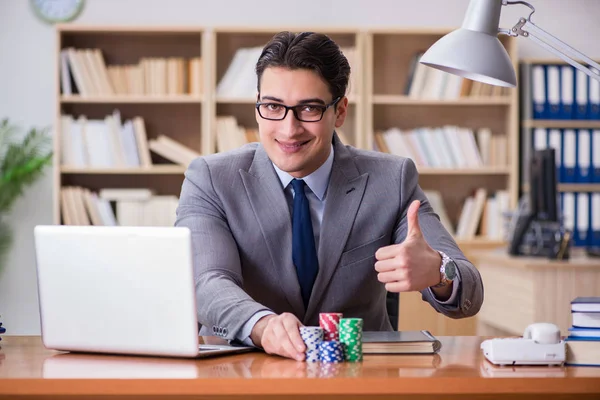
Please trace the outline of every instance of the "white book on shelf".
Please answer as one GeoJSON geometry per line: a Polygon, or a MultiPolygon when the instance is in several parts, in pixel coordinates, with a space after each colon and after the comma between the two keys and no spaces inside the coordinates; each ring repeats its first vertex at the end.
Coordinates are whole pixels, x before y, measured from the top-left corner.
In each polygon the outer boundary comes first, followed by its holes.
{"type": "Polygon", "coordinates": [[[84,131],[85,131],[86,119],[85,117],[81,117],[76,120],[71,120],[70,138],[73,157],[73,166],[77,168],[84,168],[89,166],[89,159],[88,148],[84,131]]]}
{"type": "Polygon", "coordinates": [[[421,63],[417,62],[416,70],[411,83],[409,91],[409,98],[414,99],[421,98],[424,90],[425,85],[429,77],[428,75],[434,70],[421,63]]]}
{"type": "Polygon", "coordinates": [[[473,131],[468,128],[459,128],[459,137],[461,144],[462,148],[467,159],[467,164],[469,168],[474,168],[482,166],[482,162],[480,154],[475,141],[473,131]]]}
{"type": "Polygon", "coordinates": [[[189,159],[187,155],[181,153],[176,149],[163,142],[159,142],[159,141],[155,139],[151,139],[148,144],[151,151],[172,162],[187,167],[192,160],[193,159],[189,159]]]}
{"type": "Polygon", "coordinates": [[[405,137],[406,141],[411,147],[411,151],[413,155],[413,160],[417,166],[423,167],[427,167],[428,165],[427,157],[423,149],[421,144],[417,138],[418,133],[413,130],[407,130],[405,133],[405,137]]]}
{"type": "Polygon", "coordinates": [[[68,54],[66,49],[62,49],[60,53],[60,58],[61,64],[60,62],[61,74],[61,90],[63,95],[72,95],[73,93],[71,82],[71,74],[69,66],[68,54]]]}
{"type": "Polygon", "coordinates": [[[104,58],[100,49],[93,49],[92,54],[99,72],[100,76],[100,80],[103,88],[104,94],[108,95],[112,95],[117,94],[113,87],[109,78],[106,64],[104,58]]]}
{"type": "Polygon", "coordinates": [[[443,129],[443,134],[446,139],[446,143],[449,143],[448,149],[452,154],[453,159],[455,160],[455,164],[457,168],[466,168],[469,166],[463,146],[461,144],[459,128],[455,126],[446,125],[443,129]]]}
{"type": "Polygon", "coordinates": [[[510,198],[508,190],[497,190],[495,193],[495,199],[496,197],[498,207],[496,217],[498,221],[498,231],[495,239],[503,240],[507,239],[507,228],[505,222],[505,217],[504,215],[510,211],[510,198]]]}
{"type": "Polygon", "coordinates": [[[100,211],[96,202],[94,198],[94,194],[87,188],[83,188],[81,192],[86,210],[90,220],[91,224],[94,225],[100,226],[104,225],[100,211]]]}
{"type": "Polygon", "coordinates": [[[135,131],[132,120],[128,120],[121,126],[121,133],[123,144],[125,151],[126,163],[128,167],[141,167],[141,162],[139,156],[139,152],[137,142],[136,143],[135,131]]]}
{"type": "Polygon", "coordinates": [[[90,87],[92,88],[92,92],[94,96],[100,96],[105,95],[105,92],[101,82],[100,73],[97,69],[95,63],[91,49],[77,49],[77,56],[86,71],[90,87]]]}
{"type": "Polygon", "coordinates": [[[109,139],[108,130],[104,120],[93,120],[89,119],[85,122],[84,135],[87,147],[87,151],[89,158],[89,167],[96,168],[109,168],[114,167],[111,144],[109,139]]]}
{"type": "Polygon", "coordinates": [[[89,86],[88,78],[86,76],[87,73],[84,65],[80,61],[75,48],[70,47],[65,49],[69,63],[70,69],[73,74],[75,85],[79,94],[84,97],[89,96],[94,94],[93,88],[89,86]]]}
{"type": "Polygon", "coordinates": [[[432,207],[434,211],[439,217],[442,224],[448,232],[452,235],[454,235],[454,228],[447,213],[446,209],[444,205],[443,198],[440,191],[434,190],[425,190],[424,193],[432,207]]]}
{"type": "Polygon", "coordinates": [[[428,128],[417,128],[413,130],[416,138],[420,144],[421,148],[426,156],[427,163],[427,167],[438,168],[442,167],[442,161],[437,157],[437,153],[434,148],[430,146],[430,141],[425,133],[428,128]]]}
{"type": "Polygon", "coordinates": [[[223,76],[217,85],[216,90],[216,95],[219,97],[229,97],[234,90],[235,84],[236,79],[240,74],[245,63],[248,50],[247,48],[238,48],[234,54],[232,60],[226,70],[223,76]]]}
{"type": "Polygon", "coordinates": [[[177,141],[176,140],[165,135],[160,135],[156,140],[161,143],[162,143],[166,146],[171,148],[175,150],[188,160],[189,160],[188,164],[195,159],[201,156],[201,154],[182,144],[177,141]]]}
{"type": "Polygon", "coordinates": [[[75,218],[71,211],[72,207],[70,203],[70,196],[68,195],[69,187],[62,187],[60,190],[60,209],[62,220],[63,225],[75,225],[75,218]]]}
{"type": "Polygon", "coordinates": [[[435,127],[436,139],[440,144],[443,149],[444,154],[450,167],[452,168],[456,168],[459,166],[459,162],[456,157],[452,149],[452,143],[448,139],[446,132],[446,127],[440,127],[436,128],[435,127]]]}
{"type": "Polygon", "coordinates": [[[485,205],[487,198],[487,190],[484,188],[478,188],[475,193],[474,198],[474,202],[472,212],[469,219],[469,223],[466,229],[465,235],[467,239],[471,239],[475,237],[482,218],[483,213],[485,205]]]}
{"type": "Polygon", "coordinates": [[[78,218],[78,225],[92,225],[85,205],[83,188],[77,186],[71,188],[71,194],[76,210],[78,218]]]}
{"type": "Polygon", "coordinates": [[[463,78],[457,75],[449,74],[446,79],[446,84],[443,91],[441,98],[445,100],[454,100],[459,98],[463,82],[463,78]]]}
{"type": "Polygon", "coordinates": [[[150,199],[154,194],[154,190],[147,188],[102,188],[99,192],[99,197],[106,200],[111,201],[118,201],[122,200],[135,201],[142,201],[150,199]]]}
{"type": "Polygon", "coordinates": [[[447,78],[449,74],[443,71],[436,69],[432,69],[428,74],[426,82],[424,86],[423,91],[421,98],[431,100],[438,100],[442,99],[442,95],[444,91],[446,84],[447,78]]]}
{"type": "Polygon", "coordinates": [[[127,165],[125,153],[125,149],[122,142],[122,136],[120,126],[118,126],[118,122],[115,120],[113,115],[109,115],[105,117],[105,124],[109,141],[112,152],[113,166],[118,167],[126,167],[127,165]]]}
{"type": "Polygon", "coordinates": [[[428,128],[428,138],[432,143],[438,156],[440,161],[440,165],[444,168],[455,168],[454,160],[450,153],[443,133],[441,128],[428,128]]]}
{"type": "Polygon", "coordinates": [[[467,231],[470,221],[469,223],[474,207],[474,201],[475,201],[473,196],[468,196],[465,200],[462,207],[457,226],[456,231],[456,238],[463,239],[467,238],[467,231]]]}
{"type": "Polygon", "coordinates": [[[485,209],[483,216],[482,223],[482,227],[486,227],[483,230],[486,232],[485,237],[492,240],[499,239],[498,235],[499,229],[499,225],[498,225],[501,221],[497,217],[499,213],[498,208],[498,200],[495,196],[491,196],[486,200],[485,209]]]}
{"type": "Polygon", "coordinates": [[[133,125],[139,157],[141,167],[152,167],[152,162],[150,152],[148,145],[148,139],[147,134],[145,128],[144,120],[140,117],[133,117],[133,125]]]}
{"type": "Polygon", "coordinates": [[[490,128],[486,127],[482,127],[476,130],[477,142],[483,165],[486,166],[491,166],[492,150],[492,132],[490,128]]]}
{"type": "MultiPolygon", "coordinates": [[[[60,128],[61,132],[60,139],[61,165],[66,166],[73,167],[77,167],[75,157],[75,151],[72,138],[71,132],[73,128],[73,120],[72,116],[68,115],[61,115],[60,122],[60,128]]],[[[85,167],[84,162],[78,167],[85,167]]]]}
{"type": "Polygon", "coordinates": [[[116,215],[119,226],[143,226],[143,202],[139,201],[131,200],[120,200],[116,202],[116,215]]]}
{"type": "Polygon", "coordinates": [[[92,193],[92,198],[96,205],[100,214],[102,221],[103,225],[110,226],[114,226],[118,225],[114,212],[109,201],[108,200],[99,198],[96,193],[92,193]]]}

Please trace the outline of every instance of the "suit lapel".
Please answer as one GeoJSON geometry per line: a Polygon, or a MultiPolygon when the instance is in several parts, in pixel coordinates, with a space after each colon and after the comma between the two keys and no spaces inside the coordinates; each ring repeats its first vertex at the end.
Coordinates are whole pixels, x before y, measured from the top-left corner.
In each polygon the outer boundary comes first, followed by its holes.
{"type": "Polygon", "coordinates": [[[296,271],[292,259],[292,231],[290,210],[280,181],[263,147],[258,145],[252,165],[248,171],[239,171],[249,199],[251,207],[256,216],[271,259],[274,271],[278,276],[281,287],[295,314],[302,320],[305,313],[296,271]]]}
{"type": "Polygon", "coordinates": [[[368,178],[368,173],[360,175],[349,152],[341,143],[334,134],[334,160],[329,183],[326,194],[326,204],[321,227],[318,254],[319,269],[306,313],[305,320],[309,319],[315,311],[325,292],[338,263],[348,238],[362,199],[368,178]]]}

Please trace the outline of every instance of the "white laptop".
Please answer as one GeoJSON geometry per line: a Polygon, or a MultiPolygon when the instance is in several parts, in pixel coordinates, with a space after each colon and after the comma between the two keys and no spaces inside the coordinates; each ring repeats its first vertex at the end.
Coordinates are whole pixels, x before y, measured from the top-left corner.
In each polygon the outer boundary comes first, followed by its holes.
{"type": "Polygon", "coordinates": [[[53,226],[35,226],[34,231],[40,311],[43,343],[47,348],[66,351],[181,357],[203,357],[247,351],[253,348],[224,345],[201,345],[198,330],[192,260],[191,232],[185,227],[53,226]]]}

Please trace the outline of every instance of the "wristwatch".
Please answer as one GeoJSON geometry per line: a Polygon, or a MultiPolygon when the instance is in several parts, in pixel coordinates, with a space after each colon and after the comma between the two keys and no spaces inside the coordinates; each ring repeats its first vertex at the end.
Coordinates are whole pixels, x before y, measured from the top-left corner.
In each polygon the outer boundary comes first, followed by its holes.
{"type": "Polygon", "coordinates": [[[456,264],[451,258],[444,253],[440,251],[438,251],[442,258],[442,262],[440,268],[441,281],[436,285],[432,287],[435,288],[444,287],[450,285],[455,278],[457,274],[456,269],[457,269],[456,264]]]}

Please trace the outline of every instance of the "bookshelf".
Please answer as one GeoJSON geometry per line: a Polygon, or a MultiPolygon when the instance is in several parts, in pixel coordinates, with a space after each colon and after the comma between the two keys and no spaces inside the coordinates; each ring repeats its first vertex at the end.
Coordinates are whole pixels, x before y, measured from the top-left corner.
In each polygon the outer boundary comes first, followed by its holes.
{"type": "Polygon", "coordinates": [[[573,245],[577,247],[596,246],[600,243],[600,145],[600,82],[596,82],[561,59],[521,59],[519,72],[524,83],[521,89],[521,133],[522,141],[521,186],[524,193],[529,192],[529,162],[532,151],[554,147],[557,160],[556,165],[557,188],[559,192],[558,208],[565,227],[573,232],[573,245]]]}
{"type": "MultiPolygon", "coordinates": [[[[433,80],[439,78],[427,71],[420,90],[415,90],[419,74],[416,70],[416,55],[423,52],[452,29],[378,29],[367,31],[365,41],[365,132],[361,142],[365,148],[399,154],[389,145],[378,146],[377,135],[396,128],[402,132],[402,148],[415,143],[406,142],[407,133],[412,131],[417,135],[421,135],[420,129],[453,126],[470,129],[489,128],[493,137],[503,137],[506,153],[501,161],[492,165],[486,164],[463,166],[453,165],[435,166],[421,163],[414,157],[420,176],[420,184],[424,190],[440,191],[451,224],[457,227],[466,198],[478,188],[484,188],[490,195],[499,190],[507,192],[510,208],[517,204],[519,187],[518,162],[518,124],[519,97],[515,89],[492,92],[491,87],[475,86],[470,82],[471,90],[464,84],[469,81],[444,78],[449,89],[436,91],[442,84],[433,80]]],[[[495,247],[503,243],[497,238],[488,238],[478,233],[474,236],[457,237],[458,244],[467,252],[470,248],[495,247]]],[[[517,58],[516,42],[510,37],[500,37],[512,60],[517,58]]]]}
{"type": "MultiPolygon", "coordinates": [[[[72,116],[70,123],[88,128],[93,121],[102,121],[116,110],[122,123],[139,116],[148,143],[163,134],[199,154],[207,154],[210,131],[209,119],[210,105],[205,92],[207,75],[203,67],[193,63],[206,59],[206,34],[203,28],[195,27],[76,26],[78,25],[57,25],[57,42],[56,55],[57,69],[56,90],[57,96],[54,182],[54,219],[56,223],[65,223],[65,198],[60,189],[68,187],[82,187],[98,193],[102,188],[127,188],[150,189],[158,196],[168,196],[174,201],[179,194],[185,168],[154,152],[148,151],[152,165],[103,165],[72,163],[64,161],[69,148],[64,145],[73,139],[65,129],[64,115],[72,116]],[[87,50],[98,51],[102,59],[100,63],[91,63],[85,58],[87,50]],[[173,75],[169,69],[169,60],[179,60],[181,69],[173,75]],[[110,90],[95,83],[101,81],[103,69],[110,84],[110,90]],[[65,64],[70,72],[69,90],[66,90],[64,76],[65,64]],[[127,81],[118,81],[112,73],[127,70],[116,76],[127,76],[127,81]],[[84,126],[78,118],[85,116],[84,126]],[[148,63],[144,65],[145,60],[162,62],[148,63]]],[[[88,147],[98,144],[85,142],[88,147]]]]}

